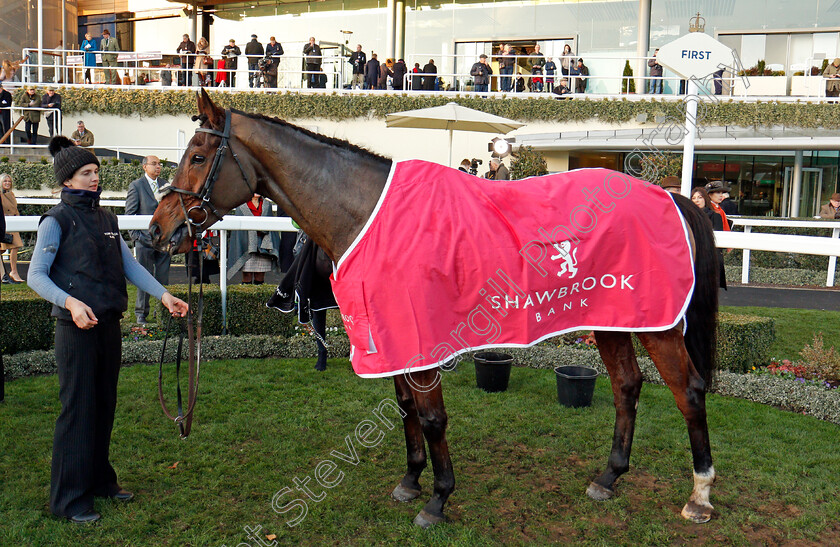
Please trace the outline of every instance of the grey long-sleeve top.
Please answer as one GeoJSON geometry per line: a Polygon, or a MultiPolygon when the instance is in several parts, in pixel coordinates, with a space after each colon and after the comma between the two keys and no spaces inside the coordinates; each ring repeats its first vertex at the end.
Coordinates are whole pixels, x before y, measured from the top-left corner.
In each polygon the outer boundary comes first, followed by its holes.
{"type": "MultiPolygon", "coordinates": [[[[54,261],[60,244],[62,230],[58,221],[51,217],[46,217],[39,225],[36,244],[28,272],[27,281],[28,286],[44,299],[64,309],[66,300],[70,295],[56,285],[49,277],[49,272],[54,261]]],[[[121,252],[122,262],[126,278],[141,290],[159,299],[163,296],[166,290],[152,275],[135,260],[125,241],[121,239],[121,252]]]]}

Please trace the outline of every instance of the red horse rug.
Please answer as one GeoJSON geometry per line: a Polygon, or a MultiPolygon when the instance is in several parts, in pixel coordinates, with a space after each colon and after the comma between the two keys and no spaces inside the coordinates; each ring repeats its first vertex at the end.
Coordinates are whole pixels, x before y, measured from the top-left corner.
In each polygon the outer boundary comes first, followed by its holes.
{"type": "Polygon", "coordinates": [[[676,326],[686,312],[694,286],[694,272],[687,227],[670,195],[655,185],[606,169],[586,169],[514,181],[490,181],[433,163],[413,160],[394,163],[386,185],[371,217],[333,271],[332,285],[351,344],[351,359],[355,372],[362,377],[383,377],[441,366],[464,352],[500,346],[529,346],[547,338],[573,330],[660,331],[676,326]]]}

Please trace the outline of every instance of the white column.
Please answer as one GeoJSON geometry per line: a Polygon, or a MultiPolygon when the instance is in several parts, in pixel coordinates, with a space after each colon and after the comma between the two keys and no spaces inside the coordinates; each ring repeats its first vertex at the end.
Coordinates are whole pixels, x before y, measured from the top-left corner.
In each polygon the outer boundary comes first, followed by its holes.
{"type": "Polygon", "coordinates": [[[795,153],[795,160],[792,175],[790,198],[790,217],[799,217],[799,202],[801,193],[803,158],[803,151],[798,149],[795,153]]]}
{"type": "MultiPolygon", "coordinates": [[[[44,46],[43,41],[43,0],[38,0],[37,4],[38,16],[37,46],[38,68],[38,82],[40,83],[44,81],[43,74],[43,67],[41,64],[43,57],[43,50],[44,46]]],[[[30,58],[30,63],[32,62],[30,58]]]]}
{"type": "Polygon", "coordinates": [[[639,0],[638,38],[637,39],[637,59],[635,74],[636,78],[636,94],[646,93],[645,78],[647,63],[641,58],[647,56],[650,43],[651,0],[639,0]]]}
{"type": "Polygon", "coordinates": [[[405,10],[406,12],[405,0],[396,0],[395,27],[395,59],[405,58],[405,10]]]}
{"type": "Polygon", "coordinates": [[[386,41],[384,58],[380,59],[381,64],[385,62],[387,58],[392,58],[395,54],[396,17],[396,0],[387,0],[386,25],[386,41]]]}
{"type": "Polygon", "coordinates": [[[219,258],[220,274],[220,286],[223,329],[223,333],[227,335],[226,309],[227,297],[227,248],[228,244],[227,240],[228,234],[227,230],[219,230],[220,242],[220,254],[219,258]]]}
{"type": "Polygon", "coordinates": [[[684,144],[682,170],[681,194],[687,197],[690,197],[692,182],[694,155],[694,148],[696,133],[697,102],[700,100],[698,94],[698,88],[696,83],[693,79],[689,79],[687,89],[686,112],[686,124],[685,122],[686,133],[684,144]]]}

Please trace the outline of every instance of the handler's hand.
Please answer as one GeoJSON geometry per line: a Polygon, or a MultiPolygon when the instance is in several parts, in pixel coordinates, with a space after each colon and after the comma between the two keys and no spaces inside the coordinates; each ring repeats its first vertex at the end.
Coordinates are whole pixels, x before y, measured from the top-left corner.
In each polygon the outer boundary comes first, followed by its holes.
{"type": "Polygon", "coordinates": [[[81,301],[69,295],[65,302],[65,307],[71,314],[73,320],[77,327],[84,330],[90,329],[98,324],[98,320],[94,314],[91,308],[81,301]]]}
{"type": "Polygon", "coordinates": [[[185,301],[173,296],[171,293],[167,292],[162,297],[161,301],[167,308],[173,316],[184,317],[187,313],[189,309],[188,305],[185,301]]]}

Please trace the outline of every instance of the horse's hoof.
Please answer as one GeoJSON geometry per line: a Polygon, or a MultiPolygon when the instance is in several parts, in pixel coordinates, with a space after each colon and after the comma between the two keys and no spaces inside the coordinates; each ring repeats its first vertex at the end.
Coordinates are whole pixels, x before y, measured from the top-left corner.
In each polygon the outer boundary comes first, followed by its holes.
{"type": "Polygon", "coordinates": [[[397,484],[399,485],[392,492],[391,496],[395,501],[402,502],[408,502],[413,500],[419,497],[421,493],[421,489],[413,489],[405,487],[401,484],[397,484]]]}
{"type": "Polygon", "coordinates": [[[438,517],[426,512],[425,510],[421,510],[421,511],[415,518],[413,522],[416,525],[424,529],[428,529],[428,528],[444,521],[446,519],[442,516],[438,517]]]}
{"type": "Polygon", "coordinates": [[[614,494],[613,490],[605,487],[594,482],[592,482],[587,489],[586,494],[591,498],[598,501],[602,501],[610,499],[614,494]]]}
{"type": "Polygon", "coordinates": [[[689,501],[682,510],[681,515],[686,519],[698,524],[702,524],[710,521],[713,508],[711,504],[699,504],[693,501],[689,501]]]}

